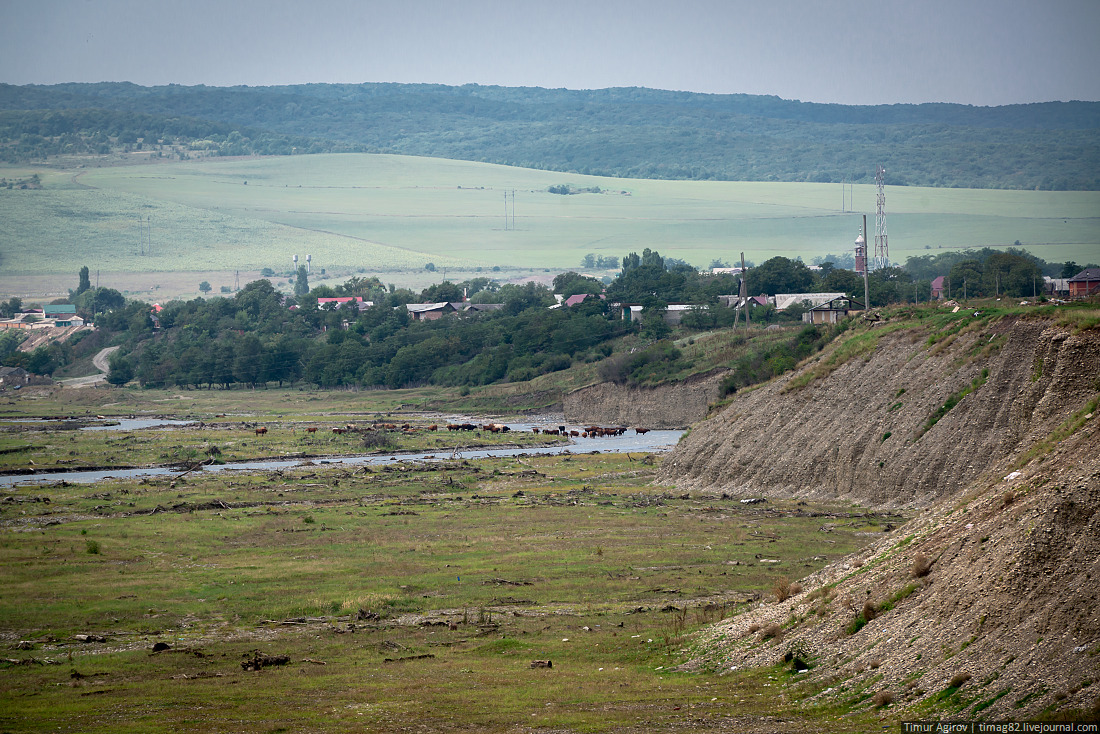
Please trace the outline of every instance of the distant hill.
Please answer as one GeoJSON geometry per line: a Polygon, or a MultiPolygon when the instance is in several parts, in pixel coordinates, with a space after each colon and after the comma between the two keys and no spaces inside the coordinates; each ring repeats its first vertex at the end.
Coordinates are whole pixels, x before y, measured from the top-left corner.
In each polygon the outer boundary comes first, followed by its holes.
{"type": "Polygon", "coordinates": [[[199,138],[224,155],[354,151],[433,156],[599,175],[648,178],[869,183],[878,164],[886,167],[890,185],[1061,190],[1100,190],[1100,102],[1061,102],[985,107],[950,104],[855,106],[807,103],[757,95],[715,95],[636,88],[580,90],[413,84],[315,84],[273,87],[140,86],[128,83],[69,84],[46,86],[0,85],[0,159],[13,162],[62,153],[98,153],[110,145],[152,138],[188,143],[199,138]]]}

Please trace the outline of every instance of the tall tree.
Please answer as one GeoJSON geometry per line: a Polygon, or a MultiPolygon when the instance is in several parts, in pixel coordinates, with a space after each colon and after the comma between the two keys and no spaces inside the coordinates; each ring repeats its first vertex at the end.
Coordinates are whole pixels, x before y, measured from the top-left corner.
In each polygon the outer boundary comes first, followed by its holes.
{"type": "Polygon", "coordinates": [[[304,266],[299,266],[294,286],[294,293],[296,297],[301,297],[309,294],[310,290],[309,288],[307,268],[304,266]]]}
{"type": "Polygon", "coordinates": [[[83,293],[91,288],[90,279],[90,272],[88,266],[82,266],[79,271],[79,282],[76,294],[78,295],[83,293]]]}

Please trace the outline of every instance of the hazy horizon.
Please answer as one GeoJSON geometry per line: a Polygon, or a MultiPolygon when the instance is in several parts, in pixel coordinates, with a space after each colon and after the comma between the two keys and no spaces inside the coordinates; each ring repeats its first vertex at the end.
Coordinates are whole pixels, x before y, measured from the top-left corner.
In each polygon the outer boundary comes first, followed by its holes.
{"type": "Polygon", "coordinates": [[[586,89],[636,87],[715,94],[755,94],[809,102],[860,105],[951,103],[990,106],[1055,101],[1100,101],[1100,45],[1093,41],[1100,26],[1100,3],[1089,0],[935,0],[907,4],[854,0],[839,4],[782,0],[767,5],[736,0],[688,0],[675,6],[653,0],[542,3],[475,0],[459,3],[425,0],[403,4],[323,0],[307,5],[287,0],[190,1],[51,0],[29,3],[0,0],[0,82],[20,85],[113,81],[142,85],[275,86],[310,83],[409,83],[586,89]]]}

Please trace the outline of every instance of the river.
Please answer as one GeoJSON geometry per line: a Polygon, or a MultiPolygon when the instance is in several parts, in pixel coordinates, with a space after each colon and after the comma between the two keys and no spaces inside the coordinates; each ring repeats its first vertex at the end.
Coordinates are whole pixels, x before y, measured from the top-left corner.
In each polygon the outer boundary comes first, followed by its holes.
{"type": "MultiPolygon", "coordinates": [[[[420,461],[474,459],[503,456],[601,452],[605,453],[662,452],[673,448],[683,434],[683,430],[654,430],[639,436],[631,430],[629,435],[599,438],[572,438],[569,444],[556,446],[459,450],[455,451],[381,454],[286,459],[269,459],[208,465],[190,472],[254,471],[284,469],[310,463],[317,465],[377,465],[397,461],[420,461]]],[[[109,479],[123,479],[153,476],[172,476],[181,474],[182,470],[166,467],[38,473],[31,475],[0,476],[0,488],[61,482],[92,484],[109,479]]],[[[129,430],[151,426],[92,426],[84,430],[129,430]]],[[[122,421],[127,424],[146,423],[161,425],[187,425],[187,421],[136,421],[122,421]]],[[[533,424],[513,423],[508,425],[514,431],[530,431],[533,424]]]]}

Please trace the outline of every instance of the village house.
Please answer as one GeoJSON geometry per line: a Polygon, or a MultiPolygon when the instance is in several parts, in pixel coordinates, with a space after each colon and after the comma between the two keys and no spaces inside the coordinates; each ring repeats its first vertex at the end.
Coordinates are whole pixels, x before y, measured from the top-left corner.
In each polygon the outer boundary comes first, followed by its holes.
{"type": "Polygon", "coordinates": [[[1100,292],[1100,268],[1087,268],[1071,278],[1067,279],[1068,291],[1069,297],[1074,298],[1084,297],[1094,295],[1100,292]]]}
{"type": "Polygon", "coordinates": [[[441,302],[437,303],[430,303],[418,304],[410,303],[405,306],[410,316],[414,319],[420,321],[435,320],[440,318],[446,314],[455,313],[457,309],[449,302],[441,302]]]}
{"type": "Polygon", "coordinates": [[[943,300],[945,293],[945,284],[946,276],[939,276],[931,281],[930,294],[930,298],[933,300],[943,300]]]}
{"type": "Polygon", "coordinates": [[[318,308],[325,310],[331,310],[340,308],[349,303],[354,303],[360,312],[364,311],[374,305],[374,301],[365,301],[363,297],[359,296],[352,296],[348,297],[318,297],[317,302],[318,308]]]}
{"type": "Polygon", "coordinates": [[[802,314],[802,322],[814,324],[834,324],[853,313],[865,310],[865,304],[855,299],[844,295],[814,307],[802,314]]]}

